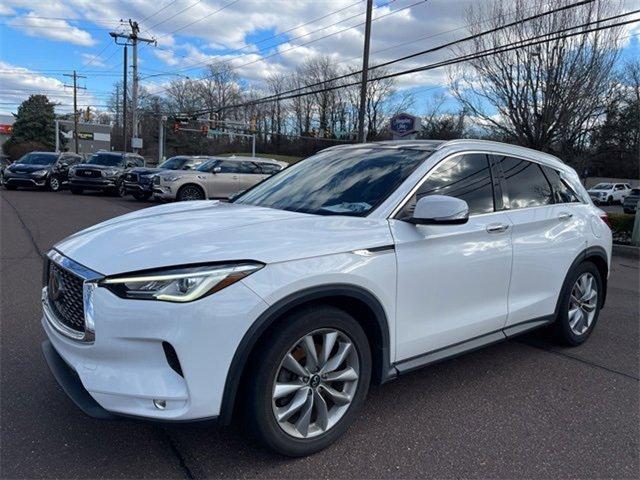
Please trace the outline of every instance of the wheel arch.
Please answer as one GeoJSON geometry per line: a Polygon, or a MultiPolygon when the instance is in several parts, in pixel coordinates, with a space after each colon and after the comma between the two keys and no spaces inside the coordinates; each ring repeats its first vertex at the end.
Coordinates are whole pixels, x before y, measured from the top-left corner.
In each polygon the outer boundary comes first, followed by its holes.
{"type": "MultiPolygon", "coordinates": [[[[601,308],[603,308],[605,304],[607,292],[607,285],[609,269],[609,258],[604,248],[600,246],[593,246],[585,249],[576,257],[567,271],[567,276],[579,265],[585,261],[589,261],[595,265],[600,274],[603,286],[603,292],[601,304],[601,308]]],[[[555,313],[555,318],[558,315],[563,292],[561,290],[557,303],[555,313]]]]}
{"type": "Polygon", "coordinates": [[[202,193],[205,200],[208,198],[207,195],[206,189],[201,185],[195,182],[191,181],[189,181],[180,186],[176,192],[176,200],[181,190],[182,191],[185,188],[190,186],[198,188],[202,193]]]}
{"type": "Polygon", "coordinates": [[[233,416],[238,392],[242,388],[243,379],[248,367],[249,360],[260,340],[265,334],[288,314],[294,310],[315,304],[332,305],[347,311],[358,321],[365,331],[370,342],[373,365],[372,382],[378,384],[390,380],[389,328],[387,318],[381,303],[372,293],[361,287],[345,284],[331,284],[305,289],[287,296],[269,307],[252,325],[242,339],[235,353],[227,374],[218,421],[223,425],[229,424],[233,416]]]}

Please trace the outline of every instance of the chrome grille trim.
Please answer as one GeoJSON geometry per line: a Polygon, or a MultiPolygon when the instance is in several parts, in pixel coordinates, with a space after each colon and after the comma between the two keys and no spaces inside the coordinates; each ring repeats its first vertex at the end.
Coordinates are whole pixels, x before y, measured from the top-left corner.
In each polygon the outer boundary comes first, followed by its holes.
{"type": "Polygon", "coordinates": [[[55,250],[51,250],[47,255],[44,272],[44,286],[42,290],[42,302],[44,315],[50,326],[63,335],[74,340],[92,344],[95,338],[93,316],[88,299],[92,295],[96,281],[103,279],[103,275],[88,268],[64,256],[55,250]],[[79,296],[80,305],[65,306],[63,313],[53,302],[49,297],[48,284],[49,273],[52,265],[59,270],[64,270],[66,274],[75,277],[72,281],[77,281],[80,285],[74,293],[77,301],[79,296]],[[81,329],[76,329],[72,326],[78,324],[78,320],[68,314],[75,312],[77,317],[78,309],[81,309],[81,329]]]}

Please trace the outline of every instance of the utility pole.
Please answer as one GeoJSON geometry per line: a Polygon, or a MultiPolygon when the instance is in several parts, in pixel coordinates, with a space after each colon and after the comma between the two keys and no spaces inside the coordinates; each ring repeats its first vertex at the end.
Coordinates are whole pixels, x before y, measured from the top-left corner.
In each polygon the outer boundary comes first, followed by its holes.
{"type": "Polygon", "coordinates": [[[77,75],[75,69],[72,74],[64,74],[64,76],[69,77],[73,79],[73,85],[63,85],[66,87],[73,88],[73,98],[74,120],[74,139],[75,153],[78,153],[79,146],[78,131],[78,121],[77,98],[77,90],[80,89],[86,90],[86,87],[77,87],[77,78],[86,78],[85,76],[77,75]]]}
{"type": "Polygon", "coordinates": [[[361,80],[360,103],[358,115],[358,142],[363,143],[366,141],[365,131],[364,127],[366,103],[366,95],[368,76],[370,42],[371,31],[372,13],[373,0],[367,0],[366,20],[364,44],[363,61],[361,80]]]}
{"type": "MultiPolygon", "coordinates": [[[[131,107],[132,111],[132,137],[137,139],[138,135],[137,104],[138,86],[139,80],[138,76],[137,53],[138,42],[153,44],[157,43],[155,39],[144,38],[139,36],[139,27],[137,22],[129,19],[129,25],[131,29],[131,34],[126,34],[115,32],[110,32],[109,35],[114,38],[116,44],[124,46],[125,52],[125,66],[124,83],[125,89],[124,93],[125,97],[125,106],[126,104],[127,62],[126,58],[128,45],[132,46],[132,74],[133,78],[131,107]],[[119,43],[117,39],[124,39],[124,43],[119,43]]],[[[138,146],[132,144],[134,152],[137,152],[138,146]]],[[[122,130],[125,132],[125,152],[126,150],[126,130],[122,130]]],[[[122,124],[126,125],[126,121],[122,124]]]]}
{"type": "Polygon", "coordinates": [[[127,90],[128,68],[128,63],[127,54],[128,48],[126,44],[124,46],[123,83],[123,123],[122,127],[123,137],[123,151],[126,152],[127,150],[127,90]]]}

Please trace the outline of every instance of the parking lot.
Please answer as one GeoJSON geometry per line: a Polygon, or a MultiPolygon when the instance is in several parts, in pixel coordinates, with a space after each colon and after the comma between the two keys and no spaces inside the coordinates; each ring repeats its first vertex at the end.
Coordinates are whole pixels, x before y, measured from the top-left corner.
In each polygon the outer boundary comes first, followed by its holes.
{"type": "Polygon", "coordinates": [[[639,310],[639,281],[638,260],[614,256],[607,301],[594,334],[584,346],[572,349],[557,347],[535,334],[497,345],[415,372],[384,386],[373,388],[360,418],[338,443],[311,457],[293,460],[277,457],[259,447],[234,427],[224,428],[200,424],[162,425],[126,420],[110,422],[87,418],[71,403],[53,379],[41,355],[40,344],[45,337],[40,325],[41,255],[60,239],[90,225],[137,209],[149,207],[152,203],[99,195],[4,190],[0,192],[1,250],[1,471],[2,478],[258,478],[419,478],[636,478],[640,467],[639,310]]]}

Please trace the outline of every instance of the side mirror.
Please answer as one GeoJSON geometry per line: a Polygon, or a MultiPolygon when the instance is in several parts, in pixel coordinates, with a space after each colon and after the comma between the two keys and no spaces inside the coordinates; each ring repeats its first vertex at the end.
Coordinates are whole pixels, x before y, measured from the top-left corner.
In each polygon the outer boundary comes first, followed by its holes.
{"type": "Polygon", "coordinates": [[[217,166],[213,168],[212,173],[216,174],[221,172],[222,170],[223,169],[219,166],[217,166]]]}
{"type": "Polygon", "coordinates": [[[420,198],[417,202],[412,217],[407,220],[411,223],[421,225],[444,225],[463,224],[467,222],[469,209],[466,201],[453,197],[442,195],[432,195],[420,198]]]}

